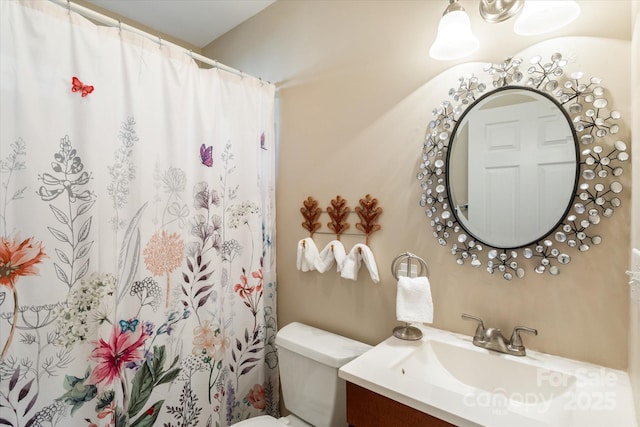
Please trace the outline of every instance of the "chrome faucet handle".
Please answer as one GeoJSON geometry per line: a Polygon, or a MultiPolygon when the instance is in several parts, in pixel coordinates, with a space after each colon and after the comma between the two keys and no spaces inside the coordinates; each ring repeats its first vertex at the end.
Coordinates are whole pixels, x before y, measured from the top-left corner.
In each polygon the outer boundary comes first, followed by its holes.
{"type": "Polygon", "coordinates": [[[484,323],[482,319],[478,317],[466,314],[462,314],[462,319],[467,320],[473,320],[477,322],[478,322],[474,337],[474,340],[482,341],[486,340],[484,323]]]}
{"type": "Polygon", "coordinates": [[[531,328],[527,327],[519,326],[514,328],[509,344],[509,347],[515,350],[524,350],[524,346],[520,334],[521,331],[537,336],[538,333],[536,329],[531,328]]]}

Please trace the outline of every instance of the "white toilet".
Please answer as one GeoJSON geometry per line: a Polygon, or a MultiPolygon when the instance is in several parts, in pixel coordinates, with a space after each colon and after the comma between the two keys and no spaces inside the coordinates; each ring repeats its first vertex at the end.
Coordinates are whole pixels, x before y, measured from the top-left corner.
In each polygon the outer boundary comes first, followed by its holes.
{"type": "Polygon", "coordinates": [[[291,427],[346,427],[346,394],[344,381],[338,377],[338,369],[342,366],[370,349],[369,345],[300,323],[291,323],[282,328],[276,336],[282,392],[285,407],[293,414],[279,419],[269,416],[262,416],[239,422],[233,426],[252,427],[283,427],[287,425],[291,427]]]}

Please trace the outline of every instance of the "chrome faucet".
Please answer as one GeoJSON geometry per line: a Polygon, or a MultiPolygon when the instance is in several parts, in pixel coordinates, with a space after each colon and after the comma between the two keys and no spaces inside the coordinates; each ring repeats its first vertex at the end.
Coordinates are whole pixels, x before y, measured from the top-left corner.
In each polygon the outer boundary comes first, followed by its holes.
{"type": "Polygon", "coordinates": [[[473,344],[479,347],[488,349],[511,355],[522,356],[526,356],[526,350],[523,344],[520,332],[525,332],[533,335],[537,335],[537,330],[535,329],[521,326],[515,327],[509,341],[502,334],[500,328],[485,328],[484,323],[480,318],[466,314],[462,314],[463,320],[473,320],[477,322],[477,327],[473,339],[473,344]]]}

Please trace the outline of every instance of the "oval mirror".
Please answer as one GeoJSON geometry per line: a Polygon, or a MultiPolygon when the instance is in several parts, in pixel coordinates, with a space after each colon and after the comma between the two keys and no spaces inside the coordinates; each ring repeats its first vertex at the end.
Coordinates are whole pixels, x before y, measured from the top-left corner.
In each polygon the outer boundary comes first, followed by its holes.
{"type": "Polygon", "coordinates": [[[479,241],[496,248],[519,248],[540,240],[553,231],[563,220],[570,208],[577,187],[579,154],[576,134],[566,111],[552,98],[541,92],[524,87],[503,87],[484,95],[466,109],[453,130],[446,159],[448,195],[452,211],[461,226],[479,241]]]}

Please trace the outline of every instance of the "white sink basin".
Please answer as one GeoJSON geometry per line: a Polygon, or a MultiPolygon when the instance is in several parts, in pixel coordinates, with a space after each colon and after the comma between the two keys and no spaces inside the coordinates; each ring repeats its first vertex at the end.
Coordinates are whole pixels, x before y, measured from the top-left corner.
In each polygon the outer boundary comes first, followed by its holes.
{"type": "Polygon", "coordinates": [[[628,375],[624,372],[529,350],[524,357],[507,355],[473,346],[471,337],[422,326],[424,337],[419,341],[405,341],[391,337],[341,368],[339,372],[340,377],[346,380],[460,427],[595,427],[612,426],[637,427],[628,375]]]}
{"type": "Polygon", "coordinates": [[[542,370],[536,366],[505,357],[498,353],[469,348],[466,342],[461,346],[437,340],[426,340],[401,360],[393,363],[390,367],[419,380],[434,382],[441,386],[446,385],[451,389],[465,391],[464,386],[515,398],[544,401],[558,397],[574,386],[577,378],[573,375],[549,369],[542,370]]]}

